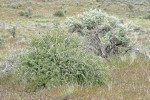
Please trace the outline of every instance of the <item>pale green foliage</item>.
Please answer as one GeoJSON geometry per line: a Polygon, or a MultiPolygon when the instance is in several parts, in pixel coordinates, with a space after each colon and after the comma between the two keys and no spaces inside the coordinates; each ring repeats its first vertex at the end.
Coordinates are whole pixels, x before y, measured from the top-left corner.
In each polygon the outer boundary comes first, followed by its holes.
{"type": "Polygon", "coordinates": [[[122,21],[123,20],[120,20],[101,11],[102,10],[93,9],[91,11],[85,12],[77,17],[78,18],[74,18],[72,17],[67,19],[66,22],[67,25],[71,31],[71,32],[75,32],[81,35],[86,38],[86,42],[89,42],[90,46],[86,46],[88,47],[92,46],[90,49],[92,48],[95,53],[96,51],[96,54],[101,56],[104,57],[108,57],[109,55],[123,53],[123,51],[119,51],[119,47],[126,47],[130,41],[129,37],[128,36],[128,30],[126,30],[126,29],[122,21]]]}
{"type": "Polygon", "coordinates": [[[108,21],[105,13],[102,13],[101,10],[97,10],[96,9],[92,10],[88,11],[90,12],[85,12],[81,15],[80,16],[80,20],[83,26],[88,29],[91,29],[98,25],[102,25],[103,23],[107,23],[108,25],[108,22],[106,21],[108,21]]]}
{"type": "Polygon", "coordinates": [[[19,12],[19,15],[22,16],[31,17],[31,16],[33,12],[33,11],[32,7],[27,7],[25,11],[23,11],[19,12]]]}
{"type": "Polygon", "coordinates": [[[20,3],[11,3],[10,7],[14,9],[17,9],[22,6],[20,3]]]}
{"type": "Polygon", "coordinates": [[[83,48],[79,38],[77,36],[66,33],[65,32],[64,30],[56,29],[41,37],[34,39],[32,42],[31,48],[25,55],[21,56],[20,60],[20,64],[17,69],[12,73],[14,73],[13,77],[17,77],[17,81],[21,84],[25,84],[26,88],[32,89],[36,89],[42,87],[52,87],[61,85],[66,84],[95,85],[100,85],[104,84],[107,80],[106,67],[102,64],[98,58],[90,54],[87,54],[82,51],[83,48]]]}

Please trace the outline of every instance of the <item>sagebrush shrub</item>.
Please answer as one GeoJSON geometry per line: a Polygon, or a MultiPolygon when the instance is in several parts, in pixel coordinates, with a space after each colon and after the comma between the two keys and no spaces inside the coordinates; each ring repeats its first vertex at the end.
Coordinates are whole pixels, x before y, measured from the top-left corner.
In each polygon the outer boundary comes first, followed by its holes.
{"type": "Polygon", "coordinates": [[[23,11],[19,12],[19,14],[20,16],[31,17],[31,16],[33,12],[33,11],[32,7],[27,7],[25,11],[23,11]]]}
{"type": "Polygon", "coordinates": [[[31,48],[29,50],[26,54],[20,57],[20,64],[16,70],[14,70],[14,77],[16,77],[20,84],[24,84],[27,88],[36,89],[40,87],[52,87],[61,85],[66,84],[70,84],[91,85],[100,85],[104,84],[107,80],[106,68],[101,62],[98,58],[90,54],[87,54],[82,51],[83,48],[79,38],[77,36],[66,33],[64,30],[58,29],[54,29],[56,30],[51,31],[47,34],[41,37],[34,39],[32,42],[31,48]]]}
{"type": "Polygon", "coordinates": [[[22,6],[20,3],[11,3],[10,7],[14,9],[17,9],[22,6]]]}
{"type": "Polygon", "coordinates": [[[8,31],[13,37],[14,39],[16,36],[16,28],[17,30],[16,26],[14,26],[10,29],[8,29],[8,31]]]}
{"type": "Polygon", "coordinates": [[[86,47],[87,51],[91,50],[95,52],[95,54],[104,57],[108,57],[113,55],[117,55],[125,52],[127,49],[121,47],[127,47],[129,42],[130,42],[130,39],[127,34],[128,34],[128,30],[123,26],[123,24],[122,20],[120,20],[101,11],[102,10],[93,9],[95,10],[91,10],[80,15],[79,16],[78,18],[68,18],[66,22],[67,26],[69,26],[69,28],[70,32],[74,32],[79,34],[84,37],[86,47]]]}

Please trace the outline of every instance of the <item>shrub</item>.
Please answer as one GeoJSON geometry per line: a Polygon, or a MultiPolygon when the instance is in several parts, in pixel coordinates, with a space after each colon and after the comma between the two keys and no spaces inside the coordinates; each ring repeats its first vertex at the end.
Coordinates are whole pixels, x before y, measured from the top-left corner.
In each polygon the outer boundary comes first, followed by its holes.
{"type": "Polygon", "coordinates": [[[32,7],[27,7],[25,11],[29,14],[27,15],[32,15],[32,11],[33,11],[32,7]]]}
{"type": "Polygon", "coordinates": [[[22,6],[21,5],[20,3],[11,3],[10,7],[14,9],[17,9],[22,6]]]}
{"type": "Polygon", "coordinates": [[[131,4],[127,4],[127,5],[129,9],[129,10],[133,12],[134,10],[134,6],[131,4]]]}
{"type": "Polygon", "coordinates": [[[74,35],[69,34],[64,31],[59,29],[55,29],[49,33],[39,38],[34,39],[32,42],[31,49],[24,55],[20,57],[20,64],[14,72],[14,77],[17,77],[18,82],[25,85],[26,89],[36,89],[42,87],[52,87],[61,85],[66,84],[70,84],[91,85],[101,85],[105,83],[107,79],[106,68],[100,61],[101,60],[96,57],[91,55],[92,54],[87,54],[81,51],[83,50],[82,45],[78,37],[74,35]]]}
{"type": "Polygon", "coordinates": [[[20,50],[18,50],[15,48],[10,48],[8,54],[7,52],[7,57],[6,55],[4,59],[3,57],[3,60],[1,64],[1,68],[3,68],[2,72],[3,71],[5,73],[9,73],[10,72],[12,68],[16,66],[18,61],[17,62],[18,59],[17,58],[20,52],[20,50]]]}
{"type": "Polygon", "coordinates": [[[100,2],[100,0],[96,0],[96,2],[100,2]]]}
{"type": "Polygon", "coordinates": [[[150,14],[143,17],[145,19],[150,19],[150,14]]]}
{"type": "Polygon", "coordinates": [[[24,11],[20,11],[19,14],[21,16],[25,16],[25,12],[24,11]]]}
{"type": "Polygon", "coordinates": [[[128,48],[124,48],[127,47],[130,41],[129,37],[128,36],[128,31],[123,25],[123,21],[116,18],[112,16],[110,16],[100,10],[95,9],[87,12],[85,12],[77,18],[68,18],[66,22],[66,23],[69,28],[70,32],[77,33],[83,37],[85,41],[86,50],[89,51],[93,50],[95,54],[102,57],[107,57],[124,53],[128,48]]]}
{"type": "Polygon", "coordinates": [[[10,29],[8,29],[8,31],[13,37],[14,39],[16,36],[16,28],[17,30],[16,26],[14,26],[10,29]]]}
{"type": "Polygon", "coordinates": [[[22,16],[31,17],[32,13],[32,9],[33,11],[32,7],[28,7],[28,8],[25,9],[27,10],[19,12],[19,15],[22,16]]]}
{"type": "Polygon", "coordinates": [[[57,17],[63,17],[64,15],[63,11],[56,11],[53,15],[57,17]]]}
{"type": "Polygon", "coordinates": [[[0,35],[0,46],[3,42],[3,39],[0,35]]]}

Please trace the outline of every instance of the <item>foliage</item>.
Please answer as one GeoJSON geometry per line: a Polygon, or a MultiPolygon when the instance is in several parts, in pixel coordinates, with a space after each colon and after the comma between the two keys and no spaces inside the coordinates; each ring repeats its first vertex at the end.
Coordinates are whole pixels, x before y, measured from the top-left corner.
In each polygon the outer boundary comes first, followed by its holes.
{"type": "Polygon", "coordinates": [[[14,26],[10,29],[8,29],[8,31],[13,37],[14,39],[16,36],[16,26],[14,26]]]}
{"type": "Polygon", "coordinates": [[[96,55],[102,56],[103,57],[107,57],[113,55],[117,55],[126,51],[126,49],[122,49],[122,47],[127,47],[130,40],[128,36],[128,31],[123,25],[123,21],[116,18],[112,16],[110,16],[100,10],[95,9],[87,12],[85,12],[77,18],[68,18],[66,22],[67,26],[69,26],[69,30],[72,30],[69,32],[74,32],[79,34],[85,38],[85,42],[87,49],[94,51],[96,55]]]}
{"type": "Polygon", "coordinates": [[[31,8],[33,7],[27,7],[25,11],[23,11],[19,12],[19,15],[22,16],[31,17],[33,9],[31,8]]]}
{"type": "Polygon", "coordinates": [[[64,16],[64,12],[62,11],[56,11],[53,15],[57,17],[63,17],[64,16]]]}
{"type": "Polygon", "coordinates": [[[22,6],[20,3],[11,3],[10,7],[14,9],[17,9],[22,6]]]}
{"type": "Polygon", "coordinates": [[[96,2],[100,2],[100,0],[96,0],[96,2]]]}
{"type": "Polygon", "coordinates": [[[146,19],[150,19],[150,14],[147,15],[142,18],[146,19]]]}
{"type": "Polygon", "coordinates": [[[56,29],[41,37],[37,38],[32,41],[31,49],[24,55],[20,57],[20,63],[16,70],[13,71],[14,75],[13,76],[18,79],[15,81],[25,85],[26,89],[34,89],[32,90],[42,87],[48,87],[48,88],[61,85],[66,84],[95,85],[100,85],[104,84],[107,80],[106,67],[104,67],[104,63],[103,65],[98,58],[90,54],[87,54],[82,51],[82,44],[81,44],[79,39],[77,36],[66,33],[65,32],[64,30],[56,29]]]}
{"type": "Polygon", "coordinates": [[[1,35],[0,37],[0,46],[2,44],[4,40],[3,39],[1,35]]]}

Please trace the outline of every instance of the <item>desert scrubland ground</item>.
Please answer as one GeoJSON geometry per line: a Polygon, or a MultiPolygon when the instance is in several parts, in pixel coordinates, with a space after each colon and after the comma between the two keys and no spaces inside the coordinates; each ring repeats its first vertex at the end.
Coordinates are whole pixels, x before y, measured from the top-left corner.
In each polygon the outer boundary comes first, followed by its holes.
{"type": "MultiPolygon", "coordinates": [[[[16,52],[26,48],[30,48],[30,43],[33,38],[48,32],[53,28],[55,24],[63,23],[67,17],[75,16],[91,9],[94,8],[100,9],[110,15],[118,18],[124,20],[124,22],[130,22],[135,25],[139,26],[143,30],[147,33],[140,33],[144,35],[139,38],[139,42],[146,46],[150,44],[150,1],[139,0],[139,1],[130,0],[124,1],[126,0],[0,0],[0,70],[2,70],[1,75],[5,75],[12,69],[13,59],[15,59],[16,52]],[[59,13],[58,16],[54,14],[59,11],[64,13],[59,13]],[[149,38],[149,42],[145,41],[149,38]],[[27,11],[30,13],[23,13],[27,11]],[[1,37],[3,42],[1,43],[1,37]]],[[[133,61],[134,56],[125,56],[120,59],[112,57],[110,61],[106,62],[109,67],[108,74],[109,72],[109,80],[106,85],[98,86],[91,86],[69,85],[64,85],[48,89],[45,88],[30,92],[28,91],[23,91],[17,87],[13,86],[9,86],[9,77],[4,78],[0,79],[0,100],[149,100],[150,98],[150,55],[147,53],[147,58],[142,55],[137,55],[133,61]]],[[[149,52],[150,48],[146,51],[149,52]]]]}

